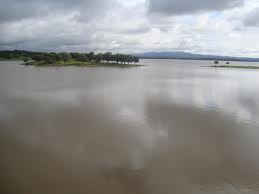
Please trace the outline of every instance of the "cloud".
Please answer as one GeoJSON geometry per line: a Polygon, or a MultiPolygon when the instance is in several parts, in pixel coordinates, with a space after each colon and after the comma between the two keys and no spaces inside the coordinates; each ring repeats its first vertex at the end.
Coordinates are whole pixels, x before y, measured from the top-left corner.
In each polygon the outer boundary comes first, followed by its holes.
{"type": "Polygon", "coordinates": [[[244,25],[247,26],[259,26],[259,7],[258,7],[254,9],[248,14],[247,15],[244,20],[244,25]]]}
{"type": "Polygon", "coordinates": [[[104,1],[100,0],[72,0],[74,1],[66,0],[11,0],[5,1],[7,0],[0,0],[1,7],[0,8],[0,22],[4,22],[13,21],[31,18],[38,17],[44,17],[50,15],[56,16],[55,14],[76,12],[80,15],[87,15],[92,17],[106,11],[114,0],[108,0],[104,1]]]}
{"type": "Polygon", "coordinates": [[[104,0],[27,0],[0,0],[1,5],[0,10],[0,50],[22,49],[40,51],[51,51],[86,52],[90,51],[101,52],[111,51],[114,52],[133,53],[151,51],[183,51],[206,54],[249,56],[258,57],[259,50],[259,46],[253,43],[259,41],[259,28],[250,28],[251,24],[256,25],[257,11],[259,4],[259,0],[220,0],[216,1],[204,0],[159,0],[104,0]]]}
{"type": "Polygon", "coordinates": [[[241,5],[243,2],[243,0],[194,0],[196,1],[190,0],[149,0],[149,9],[151,13],[157,13],[171,15],[186,14],[190,14],[203,11],[219,10],[223,10],[235,7],[241,5]]]}
{"type": "MultiPolygon", "coordinates": [[[[83,1],[64,1],[56,0],[53,2],[47,0],[46,4],[39,0],[31,7],[37,7],[36,4],[40,7],[41,4],[48,7],[46,14],[42,14],[31,12],[24,15],[23,11],[18,13],[13,12],[14,5],[8,10],[11,17],[6,20],[2,19],[0,25],[0,49],[20,49],[44,51],[77,51],[84,52],[92,50],[96,51],[111,50],[120,50],[128,46],[137,44],[136,36],[140,34],[146,33],[150,30],[149,21],[144,15],[144,6],[139,7],[144,1],[138,0],[134,3],[129,4],[124,1],[108,0],[102,3],[102,0],[90,1],[91,0],[83,1]]],[[[29,0],[23,3],[29,4],[29,0]]],[[[16,6],[22,6],[18,2],[16,6]]],[[[41,8],[43,11],[45,8],[41,8]]]]}

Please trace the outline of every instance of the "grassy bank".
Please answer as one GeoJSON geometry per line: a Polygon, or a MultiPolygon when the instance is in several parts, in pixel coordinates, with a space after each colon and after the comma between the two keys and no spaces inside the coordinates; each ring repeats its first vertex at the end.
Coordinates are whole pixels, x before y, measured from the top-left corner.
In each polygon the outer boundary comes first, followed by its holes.
{"type": "Polygon", "coordinates": [[[257,66],[238,66],[224,65],[212,65],[214,66],[210,66],[208,67],[221,68],[229,68],[244,69],[259,69],[259,67],[257,66]]]}
{"type": "Polygon", "coordinates": [[[119,67],[123,68],[128,67],[137,67],[142,66],[144,65],[136,64],[128,64],[120,63],[116,63],[98,62],[100,63],[95,62],[91,62],[73,61],[60,61],[53,63],[48,63],[44,61],[32,61],[25,63],[23,63],[23,65],[30,66],[47,67],[54,67],[71,66],[88,67],[119,67]]]}

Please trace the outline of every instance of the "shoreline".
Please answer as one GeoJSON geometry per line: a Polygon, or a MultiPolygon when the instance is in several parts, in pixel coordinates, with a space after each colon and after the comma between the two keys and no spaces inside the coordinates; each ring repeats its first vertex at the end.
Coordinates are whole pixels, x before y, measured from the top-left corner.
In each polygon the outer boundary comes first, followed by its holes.
{"type": "Polygon", "coordinates": [[[68,66],[85,67],[119,67],[123,68],[136,67],[140,67],[145,65],[137,64],[130,64],[112,63],[106,63],[102,62],[98,63],[94,62],[85,62],[75,61],[73,62],[61,62],[55,63],[37,62],[32,62],[22,63],[21,65],[27,66],[44,67],[64,67],[68,66]]]}
{"type": "Polygon", "coordinates": [[[226,68],[241,69],[259,69],[259,67],[257,66],[238,66],[224,65],[212,65],[214,66],[210,66],[208,67],[219,68],[226,68]]]}

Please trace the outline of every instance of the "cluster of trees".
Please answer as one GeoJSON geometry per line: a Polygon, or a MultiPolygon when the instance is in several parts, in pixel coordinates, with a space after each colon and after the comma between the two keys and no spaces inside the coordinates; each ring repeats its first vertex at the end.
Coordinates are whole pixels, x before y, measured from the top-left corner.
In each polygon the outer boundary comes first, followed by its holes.
{"type": "MultiPolygon", "coordinates": [[[[216,65],[219,64],[219,61],[214,61],[214,65],[215,63],[216,65]]],[[[227,61],[226,64],[229,65],[230,63],[231,62],[227,61]]]]}
{"type": "Polygon", "coordinates": [[[0,59],[16,59],[31,58],[31,56],[34,56],[32,55],[37,54],[36,52],[32,52],[20,50],[16,50],[12,51],[0,51],[0,59]]]}
{"type": "Polygon", "coordinates": [[[139,58],[131,55],[119,54],[112,54],[111,52],[94,54],[96,53],[92,52],[88,53],[69,53],[65,52],[59,53],[50,52],[50,53],[37,52],[33,52],[14,50],[16,51],[0,51],[0,58],[7,59],[20,59],[25,61],[23,62],[27,62],[30,60],[39,61],[43,61],[51,64],[52,63],[63,61],[65,62],[71,60],[83,62],[89,62],[93,61],[99,63],[99,62],[116,63],[137,63],[139,62],[139,58]]]}

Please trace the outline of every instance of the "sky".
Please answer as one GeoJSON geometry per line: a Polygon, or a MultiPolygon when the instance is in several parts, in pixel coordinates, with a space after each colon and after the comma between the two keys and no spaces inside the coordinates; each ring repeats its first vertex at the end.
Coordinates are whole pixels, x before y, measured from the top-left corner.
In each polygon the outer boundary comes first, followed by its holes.
{"type": "Polygon", "coordinates": [[[153,51],[183,51],[195,53],[236,56],[259,57],[259,0],[72,0],[0,0],[0,50],[6,50],[19,49],[35,51],[74,52],[88,52],[90,51],[101,52],[139,53],[153,51]]]}

